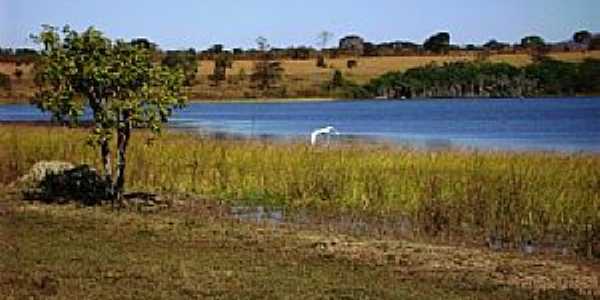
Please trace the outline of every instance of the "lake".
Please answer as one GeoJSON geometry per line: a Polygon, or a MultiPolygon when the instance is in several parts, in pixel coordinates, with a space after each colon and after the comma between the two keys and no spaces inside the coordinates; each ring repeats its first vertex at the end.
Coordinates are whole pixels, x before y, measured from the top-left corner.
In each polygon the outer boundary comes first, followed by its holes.
{"type": "MultiPolygon", "coordinates": [[[[387,100],[320,101],[284,102],[265,102],[194,103],[174,115],[169,126],[189,129],[202,133],[221,133],[249,137],[267,137],[277,139],[308,139],[311,131],[324,126],[334,126],[341,134],[342,139],[362,139],[366,141],[384,141],[425,148],[461,148],[493,150],[535,150],[577,152],[600,152],[600,98],[557,98],[553,99],[460,99],[395,101],[387,100]]],[[[28,105],[0,105],[0,121],[31,121],[48,120],[50,116],[39,113],[35,108],[28,105]]]]}

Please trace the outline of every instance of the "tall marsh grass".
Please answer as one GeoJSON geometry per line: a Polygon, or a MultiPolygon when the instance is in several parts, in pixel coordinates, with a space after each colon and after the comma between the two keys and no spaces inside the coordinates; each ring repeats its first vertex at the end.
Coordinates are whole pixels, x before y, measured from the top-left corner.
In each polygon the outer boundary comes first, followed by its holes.
{"type": "MultiPolygon", "coordinates": [[[[228,201],[269,204],[291,208],[309,207],[381,217],[402,215],[410,217],[420,230],[432,235],[456,234],[489,236],[509,242],[553,240],[576,246],[587,254],[593,253],[600,242],[600,156],[592,154],[473,152],[452,151],[432,152],[361,145],[315,148],[299,143],[273,143],[261,141],[238,141],[207,139],[181,133],[169,133],[149,143],[149,133],[137,131],[129,148],[127,183],[130,190],[194,193],[228,201]]],[[[0,182],[5,184],[15,180],[36,162],[42,160],[63,160],[75,163],[85,163],[100,167],[97,150],[86,145],[87,131],[76,129],[0,125],[0,182]]]]}

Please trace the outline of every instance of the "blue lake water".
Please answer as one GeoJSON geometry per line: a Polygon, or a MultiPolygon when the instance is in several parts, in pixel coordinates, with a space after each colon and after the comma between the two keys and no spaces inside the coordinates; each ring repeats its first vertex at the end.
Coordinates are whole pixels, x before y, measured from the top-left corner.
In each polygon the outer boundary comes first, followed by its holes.
{"type": "MultiPolygon", "coordinates": [[[[379,100],[312,102],[285,102],[263,103],[248,102],[230,103],[193,103],[173,116],[170,126],[195,130],[199,132],[217,132],[245,136],[265,136],[280,138],[307,139],[311,131],[324,126],[335,126],[343,137],[361,138],[367,141],[381,140],[421,147],[445,147],[514,150],[532,150],[600,152],[600,98],[559,98],[553,99],[472,99],[399,101],[379,100]]],[[[33,107],[26,105],[0,105],[0,121],[25,121],[48,120],[50,116],[41,114],[33,107]]]]}

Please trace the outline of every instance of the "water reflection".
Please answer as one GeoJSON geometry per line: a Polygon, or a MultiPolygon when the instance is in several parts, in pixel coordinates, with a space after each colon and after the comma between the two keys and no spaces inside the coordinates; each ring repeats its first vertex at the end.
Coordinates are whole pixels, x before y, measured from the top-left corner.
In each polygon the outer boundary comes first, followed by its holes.
{"type": "Polygon", "coordinates": [[[280,224],[284,222],[284,211],[280,209],[267,208],[263,206],[258,206],[254,207],[248,206],[238,206],[236,207],[231,207],[231,215],[235,218],[243,221],[247,221],[259,223],[266,222],[280,224]]]}

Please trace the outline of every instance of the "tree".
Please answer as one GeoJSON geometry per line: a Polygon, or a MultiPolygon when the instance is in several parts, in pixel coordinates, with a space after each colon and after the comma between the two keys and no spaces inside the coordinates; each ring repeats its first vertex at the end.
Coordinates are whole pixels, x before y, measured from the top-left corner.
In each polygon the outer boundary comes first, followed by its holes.
{"type": "Polygon", "coordinates": [[[246,80],[247,78],[246,70],[242,67],[242,69],[241,67],[238,73],[238,77],[237,75],[239,82],[242,82],[246,80]]]}
{"type": "Polygon", "coordinates": [[[317,57],[317,67],[321,68],[325,68],[327,67],[327,63],[325,60],[325,56],[323,56],[323,51],[329,42],[333,37],[333,33],[326,30],[324,30],[318,33],[317,36],[317,46],[321,47],[321,51],[317,57]]]}
{"type": "Polygon", "coordinates": [[[483,48],[496,51],[504,49],[509,47],[510,46],[506,43],[501,43],[494,39],[492,39],[483,45],[483,48]]]}
{"type": "Polygon", "coordinates": [[[352,98],[364,98],[369,97],[369,93],[364,87],[344,78],[343,72],[337,69],[333,73],[331,79],[322,86],[324,90],[328,91],[332,97],[352,98]]]}
{"type": "Polygon", "coordinates": [[[257,50],[263,53],[269,51],[271,46],[268,44],[268,40],[264,37],[263,36],[259,36],[255,41],[256,41],[258,47],[257,50]]]}
{"type": "Polygon", "coordinates": [[[224,46],[221,44],[215,44],[210,48],[206,51],[210,54],[221,54],[223,52],[224,46]]]}
{"type": "Polygon", "coordinates": [[[317,44],[320,48],[321,50],[322,51],[318,54],[316,66],[322,68],[326,68],[327,66],[323,52],[329,42],[333,37],[333,33],[332,33],[328,31],[321,31],[317,36],[317,44]]]}
{"type": "Polygon", "coordinates": [[[440,32],[430,37],[424,42],[424,46],[425,50],[431,51],[435,53],[447,53],[450,47],[450,34],[446,32],[440,32]]]}
{"type": "Polygon", "coordinates": [[[60,33],[57,28],[46,25],[38,36],[33,37],[42,47],[40,58],[36,63],[36,82],[38,89],[33,102],[40,110],[52,113],[53,119],[74,125],[78,122],[87,106],[91,109],[94,128],[90,138],[90,144],[99,146],[105,177],[111,188],[107,193],[113,200],[121,201],[124,192],[127,149],[133,128],[148,128],[155,133],[159,133],[163,123],[167,121],[173,110],[186,104],[183,92],[184,76],[182,69],[172,69],[153,62],[151,50],[138,44],[119,40],[114,42],[92,27],[80,33],[65,26],[60,33]],[[116,148],[117,156],[116,167],[111,163],[111,142],[116,133],[116,148]],[[113,182],[112,170],[114,166],[117,173],[113,182]]]}
{"type": "Polygon", "coordinates": [[[251,77],[251,80],[256,83],[257,87],[261,90],[268,90],[281,79],[283,71],[284,71],[279,62],[273,59],[267,39],[263,37],[259,37],[256,41],[258,46],[259,58],[254,65],[254,71],[251,77]]]}
{"type": "Polygon", "coordinates": [[[3,90],[10,91],[11,89],[11,83],[10,76],[1,72],[0,73],[0,89],[5,89],[3,90]]]}
{"type": "Polygon", "coordinates": [[[322,50],[327,47],[327,45],[334,35],[332,32],[326,31],[321,31],[317,36],[317,44],[321,49],[322,50]]]}
{"type": "Polygon", "coordinates": [[[593,36],[590,42],[589,46],[589,50],[600,50],[600,36],[596,35],[594,36],[593,36]]]}
{"type": "Polygon", "coordinates": [[[220,53],[215,58],[215,64],[211,78],[215,83],[215,85],[219,85],[220,81],[226,80],[226,70],[232,67],[233,59],[231,55],[226,53],[220,53]]]}
{"type": "Polygon", "coordinates": [[[154,43],[145,38],[134,38],[136,39],[132,39],[130,43],[133,45],[141,47],[141,48],[153,51],[156,51],[158,48],[157,44],[154,43]]]}
{"type": "Polygon", "coordinates": [[[23,75],[23,71],[19,68],[17,68],[16,70],[15,68],[14,75],[17,79],[18,80],[20,80],[21,79],[23,75]]]}
{"type": "Polygon", "coordinates": [[[341,87],[345,84],[345,80],[341,71],[336,69],[334,72],[332,79],[330,84],[331,88],[336,88],[341,87]]]}
{"type": "Polygon", "coordinates": [[[233,48],[233,50],[232,50],[234,55],[242,55],[244,51],[242,48],[233,48]]]}
{"type": "Polygon", "coordinates": [[[589,31],[583,30],[584,31],[579,31],[573,34],[573,41],[580,44],[588,44],[592,39],[592,35],[589,31]]]}
{"type": "Polygon", "coordinates": [[[348,69],[350,69],[354,68],[358,66],[358,61],[354,59],[350,59],[352,60],[347,60],[347,63],[346,64],[348,69]]]}
{"type": "Polygon", "coordinates": [[[320,68],[326,68],[327,66],[324,56],[320,54],[317,58],[316,66],[320,68]]]}
{"type": "Polygon", "coordinates": [[[192,48],[184,51],[167,51],[166,55],[162,60],[162,65],[166,66],[172,69],[182,69],[184,73],[185,77],[185,85],[188,86],[194,85],[193,84],[197,74],[199,65],[198,60],[196,56],[196,51],[192,48]]]}
{"type": "Polygon", "coordinates": [[[534,78],[539,82],[539,87],[544,94],[549,95],[573,95],[575,91],[577,83],[578,68],[577,64],[568,62],[561,61],[550,58],[546,58],[536,62],[525,67],[525,73],[530,78],[534,78]]]}
{"type": "Polygon", "coordinates": [[[525,48],[532,49],[540,48],[545,46],[545,42],[544,39],[539,36],[525,36],[521,41],[521,46],[525,48]]]}
{"type": "Polygon", "coordinates": [[[597,94],[600,90],[600,59],[587,58],[579,65],[579,71],[577,83],[578,87],[578,92],[585,93],[592,93],[597,94]]]}
{"type": "Polygon", "coordinates": [[[525,36],[521,41],[521,46],[526,49],[528,49],[531,56],[532,62],[539,62],[547,59],[547,55],[550,50],[550,48],[546,46],[544,39],[538,36],[525,36]]]}

